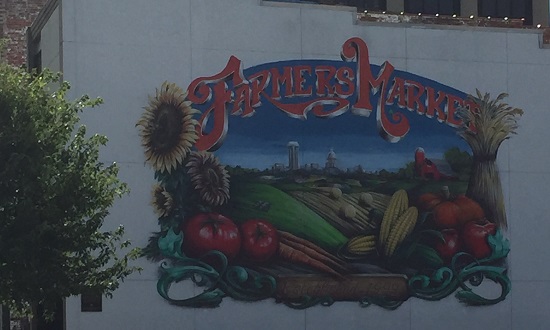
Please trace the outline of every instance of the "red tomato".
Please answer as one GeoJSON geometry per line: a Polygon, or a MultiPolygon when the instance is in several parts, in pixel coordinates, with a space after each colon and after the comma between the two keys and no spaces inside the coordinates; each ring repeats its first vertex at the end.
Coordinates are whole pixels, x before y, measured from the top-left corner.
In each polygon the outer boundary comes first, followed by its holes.
{"type": "Polygon", "coordinates": [[[476,259],[482,259],[490,256],[492,252],[491,248],[488,243],[487,239],[489,235],[495,235],[496,231],[496,224],[492,223],[485,219],[481,220],[471,221],[465,224],[462,233],[463,240],[467,251],[473,255],[476,259]]]}
{"type": "Polygon", "coordinates": [[[416,205],[423,211],[432,211],[434,223],[436,227],[441,229],[450,228],[458,228],[470,221],[479,220],[484,218],[484,212],[480,205],[475,201],[463,195],[459,195],[455,197],[444,197],[442,194],[426,193],[419,196],[416,205]]]}
{"type": "Polygon", "coordinates": [[[234,259],[240,251],[241,239],[238,228],[232,220],[220,214],[214,213],[200,213],[187,220],[183,228],[184,237],[183,240],[183,250],[189,256],[194,258],[199,257],[210,251],[215,250],[222,252],[230,260],[234,259]]]}
{"type": "Polygon", "coordinates": [[[454,255],[461,251],[462,247],[462,243],[459,236],[459,232],[455,229],[443,229],[441,231],[444,241],[440,239],[436,239],[434,243],[434,247],[435,249],[446,263],[449,263],[454,255]]]}
{"type": "Polygon", "coordinates": [[[259,219],[250,219],[240,225],[242,237],[242,249],[246,257],[252,261],[259,262],[264,262],[270,259],[277,251],[279,243],[279,238],[277,230],[272,224],[265,220],[259,219]]]}

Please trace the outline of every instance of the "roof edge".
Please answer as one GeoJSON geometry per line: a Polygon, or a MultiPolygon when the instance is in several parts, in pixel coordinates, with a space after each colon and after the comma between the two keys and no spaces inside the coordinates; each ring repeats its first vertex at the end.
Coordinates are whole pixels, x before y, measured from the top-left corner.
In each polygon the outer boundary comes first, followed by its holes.
{"type": "Polygon", "coordinates": [[[48,0],[32,24],[29,28],[28,33],[29,41],[35,39],[43,28],[57,7],[58,7],[61,0],[48,0]]]}

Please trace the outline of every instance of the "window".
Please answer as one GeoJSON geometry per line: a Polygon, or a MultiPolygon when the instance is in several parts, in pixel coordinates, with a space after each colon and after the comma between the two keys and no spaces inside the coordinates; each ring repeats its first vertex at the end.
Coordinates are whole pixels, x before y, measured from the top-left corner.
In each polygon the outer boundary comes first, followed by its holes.
{"type": "Polygon", "coordinates": [[[447,15],[451,15],[455,14],[460,15],[460,0],[405,0],[405,12],[410,13],[436,14],[447,15]]]}
{"type": "Polygon", "coordinates": [[[478,0],[478,12],[479,16],[486,17],[488,16],[502,18],[506,17],[513,18],[525,18],[525,25],[533,25],[532,6],[532,0],[478,0]]]}
{"type": "MultiPolygon", "coordinates": [[[[363,1],[357,1],[362,3],[364,7],[364,10],[381,11],[387,10],[386,9],[386,0],[365,0],[363,1]]],[[[358,7],[360,7],[360,4],[358,4],[358,7]]]]}
{"type": "Polygon", "coordinates": [[[90,292],[88,293],[83,293],[81,296],[81,312],[101,312],[102,310],[102,297],[101,293],[94,293],[90,292]]]}

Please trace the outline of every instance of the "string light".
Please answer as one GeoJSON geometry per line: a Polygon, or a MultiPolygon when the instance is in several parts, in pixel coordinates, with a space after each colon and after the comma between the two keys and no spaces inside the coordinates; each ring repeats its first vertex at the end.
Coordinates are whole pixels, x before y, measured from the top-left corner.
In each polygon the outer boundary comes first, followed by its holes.
{"type": "Polygon", "coordinates": [[[541,28],[542,25],[541,24],[537,24],[537,28],[541,28]]]}
{"type": "MultiPolygon", "coordinates": [[[[510,19],[507,16],[503,18],[504,21],[508,21],[510,19]]],[[[541,28],[542,26],[542,24],[537,24],[536,26],[537,28],[541,28]]],[[[470,19],[474,19],[475,17],[474,15],[470,15],[469,17],[470,19]]],[[[440,14],[436,12],[435,17],[440,17],[440,14]]],[[[422,12],[418,12],[418,16],[422,16],[423,15],[422,12]]],[[[453,18],[457,18],[457,14],[453,14],[452,16],[453,18]]],[[[491,20],[492,17],[491,16],[487,16],[487,20],[491,20]]],[[[406,12],[402,11],[401,10],[400,15],[404,15],[405,13],[406,12]]],[[[522,17],[521,20],[522,21],[524,22],[526,20],[525,17],[522,17]]],[[[368,10],[364,10],[364,13],[367,14],[368,12],[368,10]]],[[[386,14],[387,13],[386,11],[382,11],[382,14],[386,14]]]]}

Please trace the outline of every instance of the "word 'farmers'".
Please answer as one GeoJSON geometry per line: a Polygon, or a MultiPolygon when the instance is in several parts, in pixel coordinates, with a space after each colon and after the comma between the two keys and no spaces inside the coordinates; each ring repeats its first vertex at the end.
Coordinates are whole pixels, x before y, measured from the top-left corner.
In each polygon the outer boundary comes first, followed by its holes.
{"type": "Polygon", "coordinates": [[[197,78],[188,87],[188,98],[195,104],[207,106],[200,119],[197,129],[199,138],[195,146],[200,150],[217,150],[222,144],[228,132],[228,114],[251,117],[264,100],[293,118],[306,119],[308,112],[318,117],[330,118],[341,115],[348,111],[356,115],[368,117],[375,110],[379,135],[390,142],[397,142],[409,132],[410,124],[406,116],[396,108],[407,109],[453,127],[462,126],[462,121],[455,116],[458,106],[465,106],[473,110],[474,104],[467,99],[425,85],[417,81],[401,77],[389,62],[384,62],[375,77],[370,63],[367,44],[360,38],[351,38],[343,44],[341,55],[345,63],[355,64],[352,66],[328,65],[324,62],[306,61],[293,61],[291,65],[280,65],[256,70],[245,78],[239,58],[231,56],[224,70],[215,76],[197,78]],[[206,126],[210,122],[208,133],[206,126]]]}

